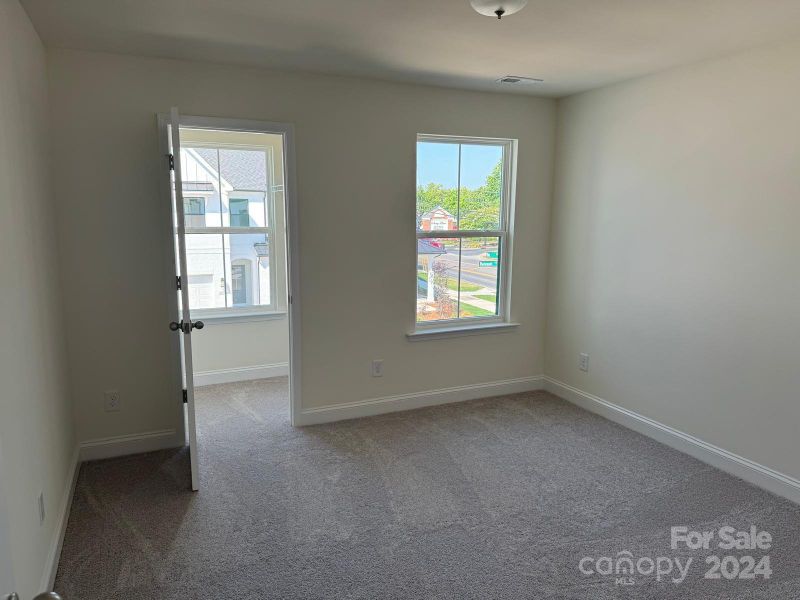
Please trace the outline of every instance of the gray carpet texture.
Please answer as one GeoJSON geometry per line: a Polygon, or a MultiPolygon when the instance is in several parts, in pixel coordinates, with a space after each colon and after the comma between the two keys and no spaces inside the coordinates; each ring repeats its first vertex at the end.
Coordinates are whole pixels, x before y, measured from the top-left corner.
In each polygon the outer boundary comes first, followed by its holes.
{"type": "Polygon", "coordinates": [[[124,599],[615,599],[800,599],[800,507],[541,391],[303,428],[289,425],[286,378],[203,387],[197,393],[202,488],[190,493],[187,452],[181,449],[86,463],[80,470],[55,587],[65,600],[124,599]],[[726,526],[749,533],[751,525],[772,535],[768,548],[720,550],[718,532],[726,526]],[[670,548],[672,527],[714,534],[709,549],[670,548]],[[705,578],[708,556],[720,558],[719,578],[705,578]],[[679,572],[691,560],[684,579],[679,572]],[[763,556],[769,556],[769,578],[763,556]]]}

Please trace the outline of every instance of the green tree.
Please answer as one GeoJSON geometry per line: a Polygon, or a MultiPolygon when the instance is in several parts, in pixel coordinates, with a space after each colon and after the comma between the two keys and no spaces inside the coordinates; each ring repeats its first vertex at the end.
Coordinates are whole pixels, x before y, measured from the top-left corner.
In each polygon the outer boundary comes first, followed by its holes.
{"type": "Polygon", "coordinates": [[[459,217],[459,199],[460,201],[460,218],[459,229],[468,230],[493,229],[498,227],[502,186],[501,160],[496,165],[483,184],[476,189],[462,187],[459,194],[455,188],[446,188],[442,185],[437,183],[429,183],[425,186],[417,186],[417,222],[419,223],[421,215],[440,206],[455,216],[459,217]]]}
{"type": "Polygon", "coordinates": [[[446,188],[440,184],[436,183],[429,183],[426,187],[419,186],[417,190],[417,219],[426,212],[430,211],[439,206],[440,206],[455,216],[458,205],[458,196],[456,188],[446,188]]]}

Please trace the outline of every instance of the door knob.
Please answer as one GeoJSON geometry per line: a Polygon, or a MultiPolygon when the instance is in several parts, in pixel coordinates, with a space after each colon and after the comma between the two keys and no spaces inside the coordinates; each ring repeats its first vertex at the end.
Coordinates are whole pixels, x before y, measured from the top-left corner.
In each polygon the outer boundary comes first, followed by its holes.
{"type": "Polygon", "coordinates": [[[187,334],[190,333],[191,329],[203,329],[204,325],[203,321],[198,321],[186,323],[184,321],[176,322],[172,321],[169,325],[170,331],[182,331],[187,334]]]}

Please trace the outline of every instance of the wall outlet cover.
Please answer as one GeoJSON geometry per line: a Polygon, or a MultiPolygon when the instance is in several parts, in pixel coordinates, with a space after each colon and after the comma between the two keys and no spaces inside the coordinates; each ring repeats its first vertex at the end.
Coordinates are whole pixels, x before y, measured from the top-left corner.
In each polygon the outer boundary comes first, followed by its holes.
{"type": "Polygon", "coordinates": [[[119,391],[114,390],[104,392],[104,407],[106,412],[116,412],[121,410],[121,401],[119,391]]]}
{"type": "Polygon", "coordinates": [[[383,359],[377,359],[372,361],[371,369],[371,373],[373,377],[383,377],[383,359]]]}

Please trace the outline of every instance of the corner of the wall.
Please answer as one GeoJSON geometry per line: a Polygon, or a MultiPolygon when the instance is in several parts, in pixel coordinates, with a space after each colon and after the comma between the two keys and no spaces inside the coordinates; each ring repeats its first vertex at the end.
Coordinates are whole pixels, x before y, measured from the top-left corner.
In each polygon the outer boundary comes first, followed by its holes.
{"type": "Polygon", "coordinates": [[[787,499],[800,505],[800,480],[743,457],[676,429],[545,375],[544,380],[544,388],[551,393],[580,407],[646,436],[739,478],[762,489],[787,499]]]}
{"type": "Polygon", "coordinates": [[[166,429],[135,434],[109,437],[83,441],[80,445],[79,458],[81,462],[110,458],[179,447],[184,445],[183,433],[173,429],[166,429]]]}
{"type": "Polygon", "coordinates": [[[58,566],[71,508],[80,467],[80,449],[76,444],[70,460],[68,475],[65,488],[58,506],[57,518],[52,539],[46,560],[40,586],[40,592],[52,591],[57,574],[58,566]]]}

